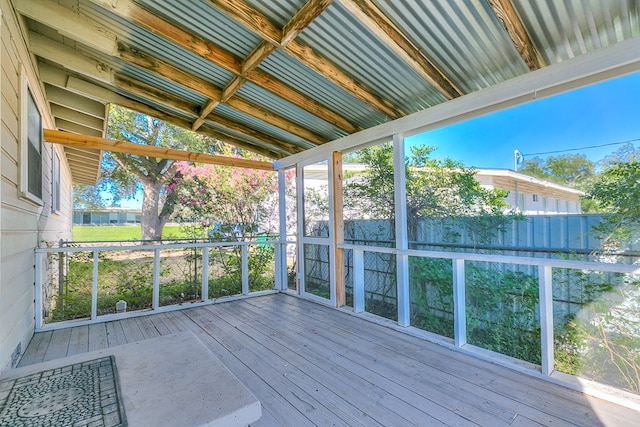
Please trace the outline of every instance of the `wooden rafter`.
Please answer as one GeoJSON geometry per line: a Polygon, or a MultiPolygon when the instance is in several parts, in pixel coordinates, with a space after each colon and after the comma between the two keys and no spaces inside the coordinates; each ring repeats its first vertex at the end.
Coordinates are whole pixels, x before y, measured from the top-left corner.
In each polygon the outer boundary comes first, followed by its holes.
{"type": "MultiPolygon", "coordinates": [[[[110,90],[71,76],[67,76],[65,88],[77,93],[82,93],[93,99],[98,99],[103,102],[115,104],[156,118],[177,126],[185,128],[189,128],[190,122],[186,119],[171,113],[154,108],[146,104],[118,94],[110,90]]],[[[215,130],[203,127],[196,132],[219,140],[242,149],[245,149],[271,158],[278,159],[283,157],[287,152],[250,143],[235,136],[226,134],[215,130]]],[[[61,80],[56,76],[51,76],[52,72],[55,67],[41,65],[41,68],[48,70],[42,74],[43,80],[47,82],[61,80]]],[[[64,89],[49,86],[49,88],[62,92],[70,96],[79,96],[64,89]]],[[[99,105],[98,102],[90,100],[86,98],[81,98],[99,105]]],[[[102,110],[104,115],[104,105],[101,105],[102,110]]],[[[68,97],[61,94],[63,99],[68,97]]]]}
{"type": "Polygon", "coordinates": [[[294,37],[313,21],[331,2],[326,1],[320,2],[313,0],[311,6],[303,8],[303,13],[296,15],[290,24],[285,25],[285,29],[288,29],[286,43],[283,45],[283,31],[276,26],[266,17],[256,10],[249,6],[242,0],[207,0],[213,5],[238,22],[258,35],[267,42],[278,46],[290,55],[357,98],[390,117],[395,119],[405,114],[387,100],[383,99],[367,90],[362,84],[344,72],[328,60],[320,55],[311,48],[296,41],[294,37]]]}
{"type": "MultiPolygon", "coordinates": [[[[193,118],[198,116],[198,106],[183,100],[160,89],[129,77],[123,76],[117,74],[114,78],[114,84],[118,87],[138,96],[148,99],[193,118]]],[[[254,139],[282,150],[288,153],[294,153],[302,151],[302,148],[294,144],[279,140],[273,137],[218,115],[211,114],[206,118],[212,124],[222,128],[239,138],[250,140],[254,139]]],[[[225,130],[221,131],[225,134],[225,130]]]]}
{"type": "Polygon", "coordinates": [[[44,139],[51,143],[61,144],[67,146],[78,147],[144,156],[167,159],[229,166],[265,170],[274,170],[273,163],[232,157],[213,155],[145,145],[96,137],[92,137],[84,135],[78,135],[60,131],[44,129],[44,139]]]}
{"type": "Polygon", "coordinates": [[[528,35],[524,26],[510,0],[489,0],[489,3],[508,34],[520,55],[531,71],[534,71],[541,68],[545,65],[528,35]]]}
{"type": "Polygon", "coordinates": [[[446,75],[437,67],[398,29],[396,25],[381,12],[371,0],[339,0],[342,5],[384,43],[390,48],[415,71],[447,99],[452,99],[462,95],[462,91],[454,85],[446,75]]]}
{"type": "Polygon", "coordinates": [[[117,4],[109,0],[89,0],[94,3],[154,33],[159,35],[188,50],[206,59],[237,76],[244,77],[253,83],[258,85],[329,123],[349,133],[353,133],[358,129],[338,114],[325,107],[311,98],[293,89],[282,82],[259,70],[255,69],[243,74],[243,62],[231,53],[220,47],[171,23],[139,6],[130,0],[118,0],[117,4]]]}

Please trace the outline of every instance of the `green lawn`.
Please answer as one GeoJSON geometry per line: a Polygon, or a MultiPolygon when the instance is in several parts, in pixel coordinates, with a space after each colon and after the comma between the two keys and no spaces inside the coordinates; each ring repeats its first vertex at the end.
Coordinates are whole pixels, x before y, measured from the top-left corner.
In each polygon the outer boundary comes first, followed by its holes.
{"type": "MultiPolygon", "coordinates": [[[[137,240],[141,240],[141,229],[139,225],[113,226],[105,225],[107,226],[73,226],[73,241],[116,241],[137,240]]],[[[179,225],[166,225],[163,229],[163,238],[168,239],[182,238],[187,237],[179,225]]]]}

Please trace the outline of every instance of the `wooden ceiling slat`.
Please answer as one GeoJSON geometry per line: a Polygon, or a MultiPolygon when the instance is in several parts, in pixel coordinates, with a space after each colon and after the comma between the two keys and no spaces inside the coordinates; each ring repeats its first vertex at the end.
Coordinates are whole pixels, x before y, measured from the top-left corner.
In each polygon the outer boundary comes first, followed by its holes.
{"type": "Polygon", "coordinates": [[[462,91],[454,85],[448,77],[425,56],[397,27],[392,21],[387,18],[371,0],[339,0],[344,7],[411,67],[415,71],[447,99],[452,99],[462,95],[462,91]]]}
{"type": "Polygon", "coordinates": [[[518,52],[531,71],[543,68],[545,65],[528,35],[524,26],[510,0],[489,0],[489,4],[511,39],[518,52]]]}
{"type": "MultiPolygon", "coordinates": [[[[317,53],[313,49],[298,42],[294,39],[290,39],[286,45],[281,44],[282,38],[282,32],[263,15],[240,0],[207,0],[212,4],[244,26],[251,30],[266,41],[277,45],[287,53],[319,74],[340,87],[348,93],[366,103],[391,118],[401,117],[405,114],[396,107],[392,103],[369,91],[361,84],[328,60],[317,53]]],[[[313,21],[308,19],[317,11],[311,8],[310,15],[296,21],[293,26],[298,33],[303,30],[303,23],[309,24],[313,21]]]]}
{"type": "Polygon", "coordinates": [[[246,159],[191,152],[180,150],[137,144],[129,142],[112,140],[104,138],[92,137],[84,135],[77,135],[66,132],[44,129],[44,136],[45,140],[51,143],[56,143],[71,146],[76,146],[122,153],[161,158],[230,166],[264,170],[274,170],[272,163],[246,159]]]}
{"type": "MultiPolygon", "coordinates": [[[[165,92],[155,87],[121,75],[116,75],[113,82],[119,87],[129,92],[169,107],[191,117],[198,117],[198,108],[197,106],[165,92]]],[[[291,154],[302,151],[302,149],[296,145],[278,139],[221,116],[210,114],[206,119],[220,126],[231,132],[240,138],[255,139],[291,154]]]]}
{"type": "Polygon", "coordinates": [[[204,58],[238,76],[243,76],[257,85],[266,89],[323,120],[336,126],[349,133],[356,132],[356,127],[339,115],[304,94],[300,93],[269,75],[259,70],[253,70],[243,75],[242,68],[242,60],[218,46],[202,38],[172,24],[160,17],[134,3],[130,0],[118,0],[117,4],[110,0],[90,0],[91,2],[124,18],[204,58]]]}
{"type": "Polygon", "coordinates": [[[309,0],[294,16],[283,28],[280,43],[281,46],[286,46],[293,40],[307,27],[327,8],[333,3],[333,0],[309,0]]]}

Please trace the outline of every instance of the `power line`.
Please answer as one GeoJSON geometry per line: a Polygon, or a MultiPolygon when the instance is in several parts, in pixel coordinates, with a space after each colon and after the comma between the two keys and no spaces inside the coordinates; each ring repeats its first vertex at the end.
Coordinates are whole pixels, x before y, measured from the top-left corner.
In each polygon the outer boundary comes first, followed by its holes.
{"type": "Polygon", "coordinates": [[[552,154],[573,151],[578,151],[588,149],[598,148],[608,146],[626,144],[634,142],[640,141],[640,138],[619,142],[610,143],[597,145],[589,146],[578,148],[552,151],[536,153],[531,153],[523,154],[525,153],[520,153],[522,157],[527,156],[532,156],[548,154],[552,154]]]}

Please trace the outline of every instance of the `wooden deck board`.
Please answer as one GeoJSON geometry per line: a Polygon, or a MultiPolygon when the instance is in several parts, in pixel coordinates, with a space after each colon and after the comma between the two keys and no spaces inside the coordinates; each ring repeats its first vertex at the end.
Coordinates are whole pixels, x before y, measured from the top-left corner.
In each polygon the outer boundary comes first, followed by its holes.
{"type": "Polygon", "coordinates": [[[264,416],[254,427],[284,425],[345,425],[364,426],[387,425],[547,425],[614,426],[637,425],[640,413],[568,389],[393,330],[336,310],[286,295],[272,295],[256,298],[36,334],[25,351],[20,367],[50,359],[185,331],[192,331],[262,403],[264,416]]]}
{"type": "Polygon", "coordinates": [[[107,329],[105,323],[98,323],[89,325],[89,351],[94,351],[103,349],[108,347],[107,329]]]}
{"type": "MultiPolygon", "coordinates": [[[[359,328],[352,330],[350,326],[369,322],[354,318],[350,323],[343,320],[350,315],[340,313],[325,327],[306,327],[304,321],[305,317],[314,315],[306,311],[290,315],[290,324],[297,328],[298,334],[320,336],[323,340],[351,354],[350,358],[358,363],[362,364],[392,380],[401,375],[411,384],[413,390],[437,404],[462,415],[474,422],[484,425],[497,425],[501,423],[510,423],[519,412],[543,424],[567,425],[567,422],[557,417],[551,417],[547,414],[509,397],[509,388],[503,395],[488,387],[479,387],[474,382],[481,378],[492,381],[493,375],[489,376],[482,370],[474,369],[468,364],[476,360],[469,355],[458,365],[463,372],[459,375],[452,375],[447,368],[435,369],[431,364],[435,358],[427,355],[423,346],[417,354],[412,354],[412,347],[404,344],[402,340],[396,341],[389,337],[385,340],[373,340],[359,328]]],[[[281,311],[281,307],[271,307],[263,306],[261,311],[266,311],[274,315],[281,311]]],[[[564,411],[576,417],[584,415],[580,412],[569,409],[564,411]]],[[[444,357],[436,359],[448,364],[449,359],[444,357]]],[[[322,321],[330,322],[323,312],[322,321]]]]}
{"type": "Polygon", "coordinates": [[[50,343],[53,333],[51,330],[46,332],[38,333],[33,336],[24,353],[18,365],[20,367],[42,362],[47,349],[50,343]]]}

